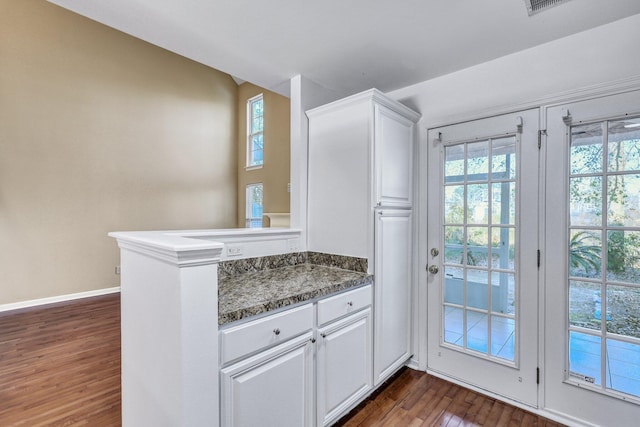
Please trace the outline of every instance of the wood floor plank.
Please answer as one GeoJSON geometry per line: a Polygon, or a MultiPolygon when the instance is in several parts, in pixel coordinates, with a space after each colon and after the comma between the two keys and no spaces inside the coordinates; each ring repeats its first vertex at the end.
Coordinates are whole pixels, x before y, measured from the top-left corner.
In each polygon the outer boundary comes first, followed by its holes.
{"type": "MultiPolygon", "coordinates": [[[[115,427],[121,426],[120,349],[120,306],[118,294],[36,308],[0,313],[0,427],[72,426],[115,427]]],[[[476,426],[509,427],[542,426],[555,427],[559,424],[419,371],[403,369],[335,425],[353,427],[376,426],[412,427],[423,426],[444,426],[449,427],[476,426]]]]}
{"type": "Polygon", "coordinates": [[[0,313],[0,425],[13,427],[58,426],[121,426],[120,349],[120,294],[103,296],[33,308],[0,313]]]}
{"type": "Polygon", "coordinates": [[[336,426],[360,427],[365,426],[378,426],[415,427],[419,426],[474,427],[480,426],[499,427],[522,427],[545,426],[554,427],[562,425],[513,406],[419,371],[415,371],[405,368],[364,402],[336,423],[336,426]]]}

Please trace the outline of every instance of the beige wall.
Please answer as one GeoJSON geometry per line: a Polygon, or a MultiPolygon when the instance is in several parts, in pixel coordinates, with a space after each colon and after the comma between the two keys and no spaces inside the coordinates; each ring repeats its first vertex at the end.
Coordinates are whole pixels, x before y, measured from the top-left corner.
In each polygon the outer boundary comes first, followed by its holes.
{"type": "MultiPolygon", "coordinates": [[[[246,193],[246,184],[263,182],[263,202],[264,212],[273,212],[277,213],[290,212],[290,199],[287,186],[290,181],[290,99],[249,83],[242,83],[238,89],[238,213],[238,227],[245,227],[246,193]],[[261,93],[263,94],[264,106],[264,164],[262,168],[246,171],[247,127],[247,110],[246,106],[247,100],[261,93]]],[[[269,222],[265,217],[265,227],[269,222]]]]}
{"type": "Polygon", "coordinates": [[[120,260],[116,242],[105,235],[110,231],[123,230],[234,227],[237,217],[236,120],[237,87],[228,75],[196,63],[79,16],[41,0],[0,0],[0,304],[8,303],[118,286],[119,278],[113,271],[120,260]]]}

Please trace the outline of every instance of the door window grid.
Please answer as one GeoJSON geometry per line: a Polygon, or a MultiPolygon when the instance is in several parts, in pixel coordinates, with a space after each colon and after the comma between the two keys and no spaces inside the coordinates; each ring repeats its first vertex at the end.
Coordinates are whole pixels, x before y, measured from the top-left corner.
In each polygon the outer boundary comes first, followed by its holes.
{"type": "Polygon", "coordinates": [[[569,380],[590,385],[605,393],[630,395],[632,399],[640,398],[640,154],[640,118],[579,124],[570,128],[569,202],[568,285],[569,298],[568,365],[567,376],[569,380]]]}
{"type": "Polygon", "coordinates": [[[443,344],[449,344],[453,348],[511,365],[515,361],[517,344],[516,327],[515,233],[516,215],[516,136],[481,141],[464,143],[445,147],[444,171],[444,254],[445,258],[443,292],[443,344]]]}

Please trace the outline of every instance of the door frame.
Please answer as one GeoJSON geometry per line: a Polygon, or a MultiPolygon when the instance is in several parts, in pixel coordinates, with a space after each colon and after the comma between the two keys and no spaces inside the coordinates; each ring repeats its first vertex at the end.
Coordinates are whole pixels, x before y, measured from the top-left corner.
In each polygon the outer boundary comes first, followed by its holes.
{"type": "MultiPolygon", "coordinates": [[[[640,76],[638,77],[610,81],[591,86],[573,88],[567,91],[536,98],[525,99],[519,102],[508,102],[502,105],[488,104],[485,108],[438,115],[438,113],[424,114],[418,124],[417,141],[415,145],[414,182],[414,228],[416,237],[414,241],[414,295],[412,339],[414,356],[409,366],[491,397],[528,410],[534,413],[568,425],[574,425],[581,422],[579,414],[557,411],[548,406],[545,391],[545,380],[546,364],[544,359],[545,345],[545,334],[544,321],[546,286],[545,260],[543,256],[539,277],[539,335],[538,356],[541,373],[538,395],[538,409],[524,406],[516,402],[437,373],[431,372],[427,369],[427,281],[428,274],[425,269],[428,251],[427,240],[428,193],[426,184],[428,171],[427,129],[532,108],[540,108],[540,129],[547,129],[547,109],[563,104],[640,90],[640,76]]],[[[540,210],[539,242],[541,247],[545,245],[544,235],[545,221],[542,204],[540,210]]],[[[544,195],[545,189],[546,164],[541,160],[539,190],[544,195]]],[[[547,137],[542,135],[541,156],[545,155],[547,137]]]]}
{"type": "MultiPolygon", "coordinates": [[[[548,313],[543,320],[543,362],[545,368],[542,373],[541,391],[546,400],[542,403],[546,412],[563,416],[569,413],[574,420],[582,419],[595,424],[627,425],[636,421],[640,406],[609,394],[583,388],[564,378],[568,363],[568,342],[567,337],[569,324],[568,313],[567,264],[560,248],[552,236],[560,235],[564,240],[568,234],[568,208],[563,209],[560,221],[553,220],[558,217],[548,202],[546,208],[543,212],[543,225],[540,229],[541,235],[542,260],[541,278],[547,285],[542,306],[548,313]],[[606,405],[608,415],[615,414],[619,419],[602,418],[602,405],[606,405]],[[562,277],[561,290],[554,292],[554,285],[562,277]],[[560,324],[561,333],[556,332],[560,324]]],[[[545,197],[549,200],[567,198],[568,178],[567,172],[568,156],[567,126],[577,125],[581,122],[598,121],[640,112],[640,87],[635,90],[605,94],[547,106],[544,110],[546,134],[542,141],[542,154],[544,158],[545,197]],[[554,178],[553,173],[558,168],[562,169],[562,183],[547,184],[554,178]]]]}

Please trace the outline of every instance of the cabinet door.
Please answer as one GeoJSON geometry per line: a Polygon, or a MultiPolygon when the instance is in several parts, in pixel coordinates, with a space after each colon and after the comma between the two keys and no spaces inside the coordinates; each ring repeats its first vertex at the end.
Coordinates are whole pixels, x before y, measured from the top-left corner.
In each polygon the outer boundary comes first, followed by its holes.
{"type": "Polygon", "coordinates": [[[376,213],[375,250],[374,316],[374,381],[377,386],[410,358],[410,333],[411,259],[411,241],[412,219],[410,210],[397,210],[377,209],[376,213]]]}
{"type": "Polygon", "coordinates": [[[412,207],[412,179],[414,128],[413,122],[398,114],[386,107],[375,104],[374,160],[375,166],[375,177],[376,181],[375,190],[376,206],[402,207],[412,207]]]}
{"type": "Polygon", "coordinates": [[[319,330],[319,336],[317,352],[317,400],[318,426],[328,425],[342,415],[371,390],[372,386],[372,344],[371,309],[367,308],[359,312],[319,330]]]}
{"type": "Polygon", "coordinates": [[[311,426],[313,422],[312,414],[313,394],[313,346],[311,342],[312,334],[308,333],[221,370],[221,426],[226,427],[253,427],[258,426],[271,427],[292,427],[311,426]]]}

